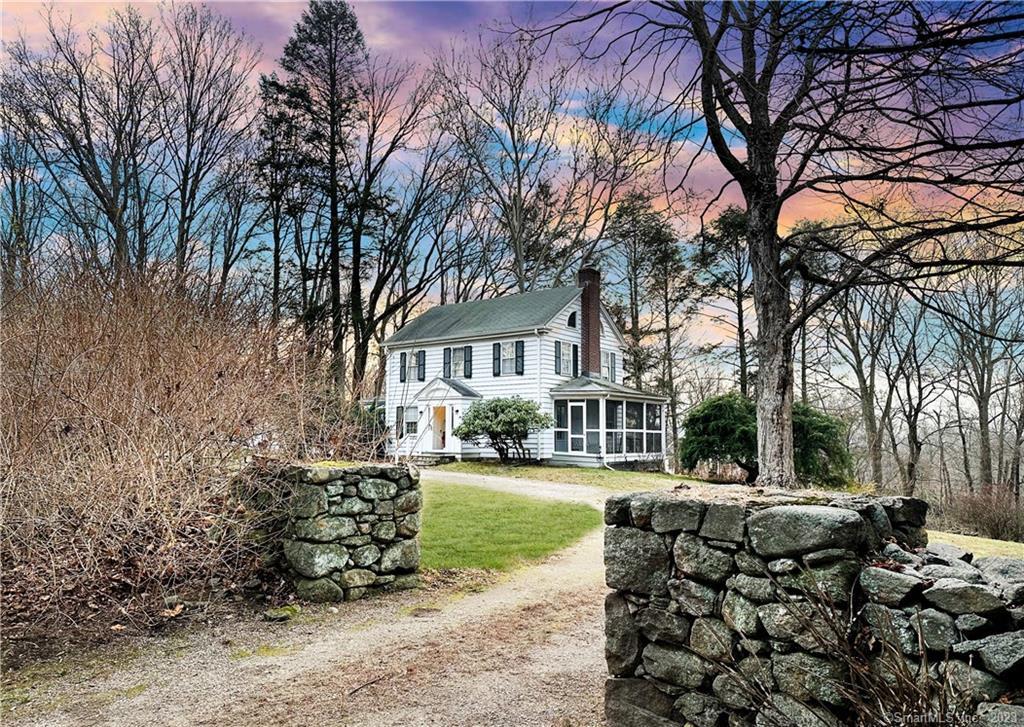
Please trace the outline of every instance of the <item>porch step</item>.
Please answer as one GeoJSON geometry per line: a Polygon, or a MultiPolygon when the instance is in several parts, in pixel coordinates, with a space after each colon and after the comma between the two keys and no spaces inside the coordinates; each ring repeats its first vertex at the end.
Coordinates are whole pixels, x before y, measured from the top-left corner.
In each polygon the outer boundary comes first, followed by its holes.
{"type": "Polygon", "coordinates": [[[445,465],[455,461],[455,455],[414,455],[405,459],[418,467],[435,467],[438,465],[445,465]]]}

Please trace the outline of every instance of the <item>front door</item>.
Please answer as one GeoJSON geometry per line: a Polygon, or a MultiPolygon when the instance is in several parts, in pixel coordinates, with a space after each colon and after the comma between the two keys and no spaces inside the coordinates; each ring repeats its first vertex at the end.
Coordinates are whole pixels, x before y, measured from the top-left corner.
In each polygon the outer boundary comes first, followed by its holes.
{"type": "Polygon", "coordinates": [[[433,435],[433,449],[436,451],[443,451],[446,449],[447,407],[443,406],[438,406],[433,408],[433,419],[432,423],[433,435]]]}

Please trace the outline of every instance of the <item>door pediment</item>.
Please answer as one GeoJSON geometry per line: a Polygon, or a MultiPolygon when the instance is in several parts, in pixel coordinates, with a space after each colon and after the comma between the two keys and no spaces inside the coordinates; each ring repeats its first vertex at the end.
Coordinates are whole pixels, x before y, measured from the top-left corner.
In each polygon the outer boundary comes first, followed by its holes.
{"type": "Polygon", "coordinates": [[[425,385],[415,396],[415,400],[420,403],[441,402],[450,403],[454,401],[481,398],[480,394],[461,381],[445,378],[438,376],[425,385]]]}

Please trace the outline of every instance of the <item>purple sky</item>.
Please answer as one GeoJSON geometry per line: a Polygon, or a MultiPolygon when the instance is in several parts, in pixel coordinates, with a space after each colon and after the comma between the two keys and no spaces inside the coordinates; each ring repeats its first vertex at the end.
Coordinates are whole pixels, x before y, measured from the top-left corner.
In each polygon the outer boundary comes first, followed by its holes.
{"type": "MultiPolygon", "coordinates": [[[[464,33],[471,34],[507,21],[513,17],[525,21],[530,15],[548,17],[564,10],[568,5],[561,3],[490,2],[420,2],[357,2],[353,4],[370,49],[417,61],[426,60],[434,50],[444,47],[464,33]]],[[[271,69],[306,3],[293,1],[261,2],[249,0],[221,0],[207,3],[230,18],[235,26],[245,31],[263,48],[262,71],[271,69]]],[[[40,32],[42,24],[38,15],[46,8],[43,2],[8,0],[0,5],[0,38],[9,39],[22,27],[31,37],[40,32]]],[[[102,20],[112,8],[125,6],[124,2],[54,2],[54,7],[62,14],[70,13],[81,28],[102,20]]],[[[146,14],[156,14],[159,6],[156,2],[134,2],[146,14]]]]}
{"type": "MultiPolygon", "coordinates": [[[[370,51],[425,64],[435,52],[481,32],[507,25],[513,20],[523,25],[557,16],[573,8],[570,2],[438,2],[430,0],[400,2],[357,0],[352,3],[370,51]]],[[[282,0],[271,2],[256,0],[215,0],[206,3],[231,19],[232,23],[251,37],[263,49],[258,71],[268,73],[274,70],[282,49],[307,2],[303,0],[282,0]]],[[[0,40],[12,39],[20,29],[31,39],[42,38],[44,23],[41,15],[48,6],[40,0],[0,0],[0,40]]],[[[102,23],[113,8],[121,8],[130,3],[101,0],[64,1],[51,3],[58,14],[71,16],[77,29],[82,30],[102,23]]],[[[701,160],[691,172],[689,183],[694,190],[712,195],[722,183],[724,173],[718,162],[709,156],[701,160]]],[[[781,223],[786,226],[799,219],[839,212],[806,195],[788,204],[781,223]]],[[[157,16],[160,8],[158,1],[131,2],[146,15],[157,16]]],[[[739,202],[738,194],[734,187],[723,199],[727,202],[739,202]]]]}

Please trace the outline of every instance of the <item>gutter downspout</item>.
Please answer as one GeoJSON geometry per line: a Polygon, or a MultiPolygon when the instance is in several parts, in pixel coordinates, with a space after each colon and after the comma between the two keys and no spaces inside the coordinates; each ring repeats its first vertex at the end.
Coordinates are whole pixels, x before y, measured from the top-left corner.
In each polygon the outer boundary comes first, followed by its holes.
{"type": "MultiPolygon", "coordinates": [[[[534,334],[537,340],[537,402],[539,406],[544,406],[543,393],[543,385],[542,338],[541,329],[534,327],[534,334]]],[[[540,461],[542,448],[541,433],[538,431],[537,440],[537,460],[540,461]]]]}

